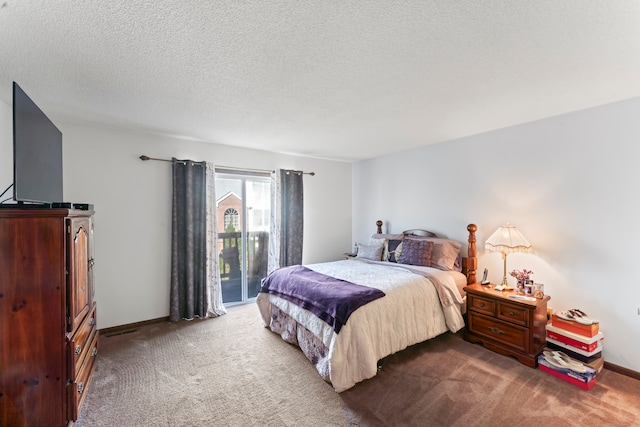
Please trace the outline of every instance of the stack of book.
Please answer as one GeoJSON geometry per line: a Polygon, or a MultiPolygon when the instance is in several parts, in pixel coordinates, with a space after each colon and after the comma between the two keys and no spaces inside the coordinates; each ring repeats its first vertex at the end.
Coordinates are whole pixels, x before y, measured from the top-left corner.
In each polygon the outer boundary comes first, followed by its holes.
{"type": "Polygon", "coordinates": [[[539,369],[567,382],[588,391],[596,384],[597,374],[596,370],[585,365],[583,367],[580,372],[570,365],[560,366],[556,363],[551,363],[547,358],[544,353],[552,352],[552,350],[544,350],[546,351],[538,356],[538,363],[539,369]]]}
{"type": "Polygon", "coordinates": [[[546,336],[547,346],[553,349],[563,351],[571,357],[584,363],[589,364],[593,364],[601,367],[604,363],[602,356],[602,342],[604,338],[603,334],[599,329],[599,323],[595,323],[588,325],[571,320],[563,319],[553,313],[551,324],[546,324],[546,336]]]}
{"type": "Polygon", "coordinates": [[[602,342],[604,338],[603,334],[599,329],[599,323],[585,324],[572,320],[559,317],[553,313],[550,323],[546,325],[546,334],[547,350],[561,351],[572,359],[585,365],[593,371],[593,376],[575,373],[562,372],[556,369],[548,363],[541,363],[539,357],[540,369],[556,376],[582,388],[588,390],[595,384],[596,374],[602,370],[605,361],[602,355],[602,342]]]}

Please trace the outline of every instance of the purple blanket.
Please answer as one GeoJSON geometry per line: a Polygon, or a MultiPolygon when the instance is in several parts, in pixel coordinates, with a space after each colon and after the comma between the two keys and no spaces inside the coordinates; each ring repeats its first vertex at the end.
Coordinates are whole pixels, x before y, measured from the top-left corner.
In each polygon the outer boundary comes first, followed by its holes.
{"type": "Polygon", "coordinates": [[[328,324],[338,333],[353,312],[360,307],[385,295],[381,290],[359,285],[319,273],[300,265],[279,268],[263,279],[260,292],[276,295],[301,307],[313,313],[328,324]]]}

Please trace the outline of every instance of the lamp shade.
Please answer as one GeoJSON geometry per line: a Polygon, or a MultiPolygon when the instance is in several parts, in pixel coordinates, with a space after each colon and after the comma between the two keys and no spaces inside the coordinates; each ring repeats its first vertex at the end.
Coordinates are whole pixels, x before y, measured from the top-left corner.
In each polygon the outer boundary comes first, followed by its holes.
{"type": "Polygon", "coordinates": [[[490,251],[503,253],[526,252],[531,252],[532,245],[529,242],[515,226],[508,224],[499,227],[485,242],[485,249],[490,251]]]}

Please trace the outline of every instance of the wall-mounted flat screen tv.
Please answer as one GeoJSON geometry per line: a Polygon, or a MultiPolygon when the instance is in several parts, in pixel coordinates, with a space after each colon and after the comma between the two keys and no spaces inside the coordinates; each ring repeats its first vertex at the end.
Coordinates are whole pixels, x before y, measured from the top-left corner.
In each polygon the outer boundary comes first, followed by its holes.
{"type": "Polygon", "coordinates": [[[62,133],[20,87],[14,81],[13,86],[13,125],[14,171],[13,194],[14,200],[20,202],[51,203],[63,202],[63,184],[62,133]]]}

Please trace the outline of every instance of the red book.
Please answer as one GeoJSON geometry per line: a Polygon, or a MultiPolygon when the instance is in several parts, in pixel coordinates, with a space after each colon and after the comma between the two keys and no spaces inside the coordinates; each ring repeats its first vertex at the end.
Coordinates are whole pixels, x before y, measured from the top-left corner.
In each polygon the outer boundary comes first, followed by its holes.
{"type": "Polygon", "coordinates": [[[589,390],[596,384],[597,378],[592,378],[594,379],[587,383],[578,380],[568,375],[558,371],[552,369],[540,364],[539,369],[567,382],[574,385],[579,387],[585,390],[589,390]]]}
{"type": "Polygon", "coordinates": [[[575,348],[549,338],[547,338],[547,347],[553,350],[557,350],[563,352],[572,358],[585,363],[590,363],[602,357],[602,353],[601,348],[597,348],[595,352],[585,352],[581,350],[575,348]]]}
{"type": "Polygon", "coordinates": [[[563,343],[575,348],[588,352],[592,352],[597,349],[600,341],[604,339],[602,332],[599,332],[592,337],[587,337],[550,325],[546,325],[546,331],[547,337],[563,343]]]}
{"type": "Polygon", "coordinates": [[[594,337],[599,331],[599,323],[588,325],[583,324],[571,320],[567,320],[559,318],[556,314],[552,314],[552,325],[559,328],[581,335],[588,337],[594,337]]]}
{"type": "Polygon", "coordinates": [[[583,373],[571,370],[570,368],[561,368],[553,365],[548,361],[546,359],[544,355],[539,355],[538,360],[539,366],[543,366],[565,375],[566,375],[581,382],[586,383],[593,381],[597,377],[597,372],[593,368],[587,367],[586,372],[583,373]]]}

